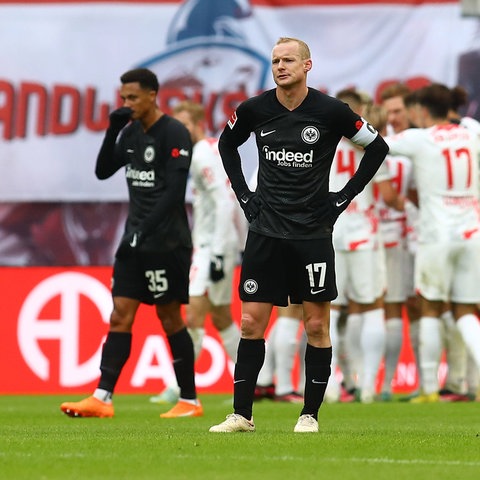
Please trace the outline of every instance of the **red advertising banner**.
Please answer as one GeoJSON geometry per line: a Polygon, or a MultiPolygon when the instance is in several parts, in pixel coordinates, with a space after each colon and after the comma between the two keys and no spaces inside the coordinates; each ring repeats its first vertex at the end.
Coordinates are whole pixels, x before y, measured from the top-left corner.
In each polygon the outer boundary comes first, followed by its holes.
{"type": "MultiPolygon", "coordinates": [[[[109,285],[111,272],[110,267],[64,268],[0,268],[0,288],[4,299],[0,334],[2,339],[1,362],[4,367],[1,374],[0,393],[28,393],[89,392],[95,388],[99,374],[101,347],[107,331],[112,304],[109,285]]],[[[169,349],[153,307],[142,305],[138,312],[133,331],[132,354],[123,371],[117,387],[117,392],[153,392],[161,390],[163,386],[174,378],[169,349]]],[[[233,365],[229,365],[216,331],[208,323],[203,350],[197,362],[197,383],[200,391],[227,392],[231,390],[233,365]]]]}
{"type": "MultiPolygon", "coordinates": [[[[99,374],[99,367],[102,343],[107,332],[112,303],[110,291],[111,267],[60,268],[56,267],[0,267],[0,289],[3,298],[2,307],[0,362],[3,366],[0,376],[0,394],[76,393],[90,393],[96,386],[99,374]]],[[[152,307],[141,305],[134,325],[132,352],[117,385],[116,393],[150,393],[159,391],[174,378],[168,344],[152,307]]],[[[219,336],[207,320],[203,350],[196,364],[196,381],[199,392],[218,393],[232,392],[232,378],[233,366],[223,350],[219,336]]],[[[405,341],[395,379],[394,392],[406,392],[416,388],[416,372],[409,343],[405,341]]],[[[235,293],[233,305],[233,315],[237,322],[240,317],[240,303],[235,293]]],[[[408,338],[408,326],[405,322],[405,338],[408,338]]],[[[294,384],[299,375],[294,373],[294,384]]]]}

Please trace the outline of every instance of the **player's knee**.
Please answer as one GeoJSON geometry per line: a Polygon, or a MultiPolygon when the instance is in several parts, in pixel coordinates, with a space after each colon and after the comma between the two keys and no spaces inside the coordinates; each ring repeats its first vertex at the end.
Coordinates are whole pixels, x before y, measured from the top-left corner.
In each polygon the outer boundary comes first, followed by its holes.
{"type": "Polygon", "coordinates": [[[321,339],[325,338],[329,336],[329,331],[328,322],[321,318],[313,318],[308,320],[305,324],[305,330],[308,337],[312,337],[321,339]]]}
{"type": "Polygon", "coordinates": [[[243,313],[241,319],[241,330],[242,338],[251,339],[258,339],[263,338],[264,332],[260,322],[251,315],[243,313]]]}
{"type": "Polygon", "coordinates": [[[133,322],[133,318],[129,315],[125,314],[118,310],[114,308],[110,317],[110,330],[120,332],[130,332],[133,322]]]}

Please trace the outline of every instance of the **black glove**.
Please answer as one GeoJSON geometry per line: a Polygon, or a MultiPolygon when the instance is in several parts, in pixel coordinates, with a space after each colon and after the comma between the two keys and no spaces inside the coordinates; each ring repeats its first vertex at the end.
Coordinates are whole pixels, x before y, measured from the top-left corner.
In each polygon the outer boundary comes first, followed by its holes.
{"type": "Polygon", "coordinates": [[[242,208],[247,219],[250,223],[257,217],[260,211],[261,204],[256,192],[247,191],[239,196],[239,201],[241,208],[242,208]]]}
{"type": "Polygon", "coordinates": [[[126,107],[121,107],[111,112],[109,116],[110,124],[109,128],[114,131],[118,133],[128,124],[131,119],[131,116],[133,112],[132,108],[126,107]]]}
{"type": "Polygon", "coordinates": [[[137,231],[130,234],[125,235],[122,240],[117,250],[116,255],[117,258],[121,258],[130,256],[138,251],[139,248],[144,239],[144,235],[141,231],[137,231]]]}
{"type": "Polygon", "coordinates": [[[224,257],[219,255],[215,255],[211,257],[210,266],[210,279],[215,283],[221,280],[225,277],[224,266],[224,257]]]}
{"type": "Polygon", "coordinates": [[[317,218],[321,220],[327,219],[331,222],[332,226],[336,221],[341,213],[346,210],[351,201],[353,197],[349,193],[349,192],[344,189],[338,192],[329,192],[328,196],[322,205],[318,207],[317,214],[317,218]]]}

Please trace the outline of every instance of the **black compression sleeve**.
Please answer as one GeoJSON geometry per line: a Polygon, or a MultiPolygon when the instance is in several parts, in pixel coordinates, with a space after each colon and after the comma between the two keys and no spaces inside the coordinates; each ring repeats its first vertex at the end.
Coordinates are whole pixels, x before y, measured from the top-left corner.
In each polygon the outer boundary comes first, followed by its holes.
{"type": "Polygon", "coordinates": [[[115,161],[115,150],[116,140],[118,133],[110,129],[107,129],[104,139],[97,158],[95,170],[95,174],[99,180],[106,179],[113,175],[122,165],[115,161]]]}
{"type": "Polygon", "coordinates": [[[361,192],[376,173],[388,153],[389,147],[381,136],[377,134],[377,137],[365,148],[365,152],[360,163],[358,168],[353,176],[347,183],[343,190],[346,192],[350,200],[361,192]]]}
{"type": "Polygon", "coordinates": [[[249,191],[249,189],[244,176],[241,165],[241,158],[237,148],[231,145],[220,137],[218,146],[224,168],[231,183],[232,188],[239,199],[245,192],[249,191]]]}

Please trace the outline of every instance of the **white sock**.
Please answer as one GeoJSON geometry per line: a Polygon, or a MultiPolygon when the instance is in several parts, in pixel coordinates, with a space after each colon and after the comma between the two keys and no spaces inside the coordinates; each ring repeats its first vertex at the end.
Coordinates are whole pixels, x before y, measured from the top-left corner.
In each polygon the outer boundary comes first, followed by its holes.
{"type": "Polygon", "coordinates": [[[446,359],[448,368],[444,388],[457,393],[466,393],[465,383],[467,364],[467,350],[461,334],[456,324],[455,320],[451,311],[447,311],[442,314],[440,318],[443,324],[444,330],[444,342],[446,353],[446,359]]]}
{"type": "Polygon", "coordinates": [[[363,377],[361,383],[362,398],[365,395],[373,396],[375,392],[376,380],[381,361],[384,355],[386,331],[385,330],[384,311],[382,308],[379,308],[362,313],[363,325],[360,339],[363,357],[363,377]]]}
{"type": "Polygon", "coordinates": [[[473,358],[478,369],[480,370],[480,323],[475,314],[465,314],[457,320],[457,326],[462,336],[468,350],[468,351],[473,358]]]}
{"type": "Polygon", "coordinates": [[[382,391],[391,393],[392,389],[392,381],[396,371],[403,341],[403,322],[401,318],[394,317],[396,318],[390,318],[386,320],[385,363],[385,371],[382,391]]]}
{"type": "Polygon", "coordinates": [[[336,374],[338,362],[337,353],[339,340],[338,331],[338,320],[340,316],[340,311],[335,309],[331,309],[330,314],[330,336],[332,347],[331,376],[330,376],[325,394],[325,399],[330,402],[338,401],[340,393],[340,386],[336,374]]]}
{"type": "Polygon", "coordinates": [[[423,383],[422,378],[422,374],[420,366],[420,353],[419,349],[420,341],[419,342],[420,320],[413,320],[415,321],[410,321],[409,326],[409,334],[410,342],[414,356],[414,362],[415,362],[418,379],[418,384],[420,389],[422,389],[422,385],[423,383]]]}
{"type": "Polygon", "coordinates": [[[94,397],[103,402],[108,404],[112,403],[112,397],[113,393],[106,390],[97,388],[94,392],[93,395],[94,397]]]}
{"type": "Polygon", "coordinates": [[[443,347],[442,343],[441,324],[438,318],[425,316],[420,318],[419,332],[420,348],[420,366],[422,373],[423,389],[423,393],[428,394],[438,392],[439,388],[438,377],[438,370],[443,347]]]}
{"type": "Polygon", "coordinates": [[[275,352],[273,346],[275,339],[277,323],[275,322],[271,329],[270,329],[268,338],[266,339],[265,346],[266,351],[265,354],[265,359],[262,367],[258,375],[257,384],[261,386],[268,386],[274,384],[275,358],[275,352]]]}
{"type": "Polygon", "coordinates": [[[194,355],[195,359],[197,359],[202,349],[203,340],[205,333],[205,329],[202,327],[195,327],[193,328],[188,328],[188,331],[192,339],[194,348],[194,355]]]}
{"type": "Polygon", "coordinates": [[[197,399],[185,399],[180,397],[179,400],[179,401],[187,403],[195,406],[199,405],[199,400],[197,399]]]}
{"type": "Polygon", "coordinates": [[[337,325],[338,344],[337,353],[337,359],[338,365],[342,374],[343,382],[344,386],[347,391],[350,391],[356,387],[353,374],[350,365],[350,361],[348,355],[348,350],[346,344],[346,332],[347,316],[341,313],[337,325]]]}
{"type": "Polygon", "coordinates": [[[467,357],[466,384],[467,382],[467,393],[470,395],[476,396],[479,390],[480,382],[480,369],[478,369],[472,356],[472,355],[468,354],[467,357]]]}
{"type": "Polygon", "coordinates": [[[276,322],[276,332],[273,346],[275,350],[275,361],[276,386],[275,391],[276,395],[284,395],[293,392],[292,373],[294,361],[298,343],[297,339],[297,335],[300,323],[298,319],[284,316],[279,316],[276,322]]]}
{"type": "Polygon", "coordinates": [[[230,326],[218,332],[222,340],[223,346],[227,354],[232,361],[236,363],[237,354],[238,346],[241,334],[240,335],[240,330],[237,324],[233,322],[230,326]]]}
{"type": "Polygon", "coordinates": [[[347,317],[345,333],[345,349],[346,357],[345,361],[348,362],[348,366],[353,382],[358,382],[358,378],[362,373],[362,365],[363,361],[360,340],[363,322],[362,315],[358,313],[350,314],[347,317]]]}

